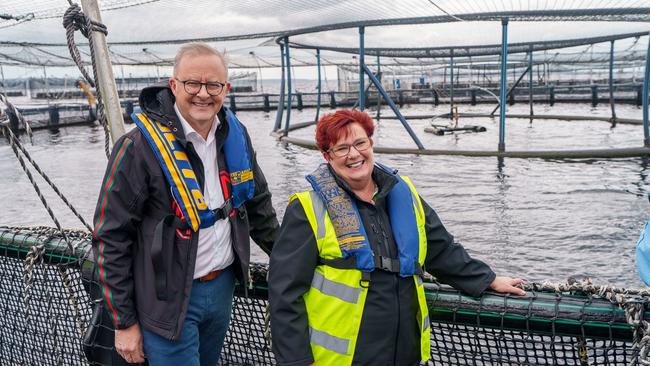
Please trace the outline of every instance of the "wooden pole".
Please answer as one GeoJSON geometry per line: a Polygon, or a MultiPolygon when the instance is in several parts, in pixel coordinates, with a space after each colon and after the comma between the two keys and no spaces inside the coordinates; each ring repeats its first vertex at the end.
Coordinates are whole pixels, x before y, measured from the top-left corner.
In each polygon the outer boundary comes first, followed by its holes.
{"type": "MultiPolygon", "coordinates": [[[[106,40],[106,36],[100,32],[91,32],[90,36],[94,46],[94,62],[97,70],[96,81],[98,85],[104,109],[108,120],[111,136],[113,143],[125,133],[124,121],[118,95],[106,40]]],[[[101,23],[102,21],[97,0],[81,0],[83,12],[93,21],[101,23]]]]}

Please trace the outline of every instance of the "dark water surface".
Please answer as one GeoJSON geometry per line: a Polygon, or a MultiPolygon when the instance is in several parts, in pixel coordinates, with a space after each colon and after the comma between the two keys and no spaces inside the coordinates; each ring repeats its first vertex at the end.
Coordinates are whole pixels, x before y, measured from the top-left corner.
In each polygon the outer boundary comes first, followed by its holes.
{"type": "MultiPolygon", "coordinates": [[[[446,157],[380,154],[376,159],[411,177],[420,193],[438,213],[448,229],[475,256],[489,263],[500,274],[521,276],[529,280],[563,280],[572,275],[589,275],[598,283],[610,282],[619,286],[638,287],[642,286],[635,269],[635,243],[645,220],[650,214],[647,177],[650,160],[645,158],[573,160],[507,159],[501,163],[495,158],[446,157]]],[[[61,128],[58,133],[39,131],[34,135],[34,145],[25,144],[33,157],[90,223],[106,164],[103,149],[103,131],[98,127],[61,128]]],[[[527,121],[508,120],[506,144],[509,150],[537,149],[624,147],[641,146],[643,138],[642,126],[620,125],[613,128],[606,122],[527,121]]],[[[289,194],[309,188],[304,178],[322,159],[317,152],[279,142],[269,135],[275,120],[275,113],[241,112],[239,117],[249,129],[262,167],[269,182],[275,207],[282,217],[289,194]]],[[[3,139],[0,143],[0,197],[3,208],[0,212],[0,225],[53,225],[7,143],[3,139]]],[[[487,149],[495,150],[498,140],[498,125],[496,119],[462,119],[459,124],[480,124],[488,129],[486,133],[436,136],[422,132],[429,121],[415,120],[410,124],[427,148],[487,149]]],[[[414,144],[397,120],[381,120],[378,125],[375,143],[380,146],[414,147],[414,144]]],[[[608,116],[609,106],[557,105],[553,107],[536,106],[536,113],[608,116]]],[[[39,183],[64,227],[82,227],[39,178],[39,183]]],[[[445,113],[448,107],[415,106],[401,110],[407,115],[445,113]]],[[[618,117],[641,118],[641,110],[632,106],[617,106],[618,117]]],[[[292,111],[293,122],[312,120],[315,110],[292,111]]],[[[461,112],[484,112],[492,110],[491,106],[460,106],[461,112]]],[[[313,127],[291,133],[296,136],[313,138],[313,127]]],[[[527,106],[517,105],[508,112],[527,113],[527,106]]],[[[266,261],[265,255],[254,249],[254,260],[266,261]]],[[[448,120],[436,120],[443,125],[448,120]]]]}

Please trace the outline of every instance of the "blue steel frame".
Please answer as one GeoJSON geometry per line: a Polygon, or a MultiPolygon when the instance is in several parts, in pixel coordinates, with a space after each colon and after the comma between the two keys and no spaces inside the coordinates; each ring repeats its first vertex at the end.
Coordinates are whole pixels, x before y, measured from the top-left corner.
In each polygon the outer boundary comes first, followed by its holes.
{"type": "Polygon", "coordinates": [[[388,104],[400,121],[416,144],[421,151],[424,147],[419,139],[406,121],[404,117],[401,113],[398,108],[384,89],[380,82],[366,65],[362,63],[362,69],[369,78],[372,84],[373,83],[377,90],[388,104]]]}
{"type": "Polygon", "coordinates": [[[643,146],[650,147],[650,132],[648,129],[648,89],[650,82],[650,33],[648,33],[648,50],[645,59],[645,76],[643,79],[643,138],[643,146]]]}
{"type": "Polygon", "coordinates": [[[453,47],[450,51],[450,84],[450,119],[454,118],[453,108],[454,110],[454,50],[453,47]]]}
{"type": "Polygon", "coordinates": [[[285,123],[284,136],[288,136],[290,120],[292,104],[292,85],[291,81],[292,79],[291,72],[290,53],[290,49],[288,41],[288,37],[285,37],[284,40],[285,45],[287,45],[285,52],[286,63],[287,73],[286,71],[287,77],[287,113],[285,123]]]}
{"type": "Polygon", "coordinates": [[[320,49],[316,49],[317,65],[317,72],[318,76],[317,91],[318,92],[317,99],[315,122],[319,121],[319,116],[321,104],[321,71],[321,66],[320,49]]]}
{"type": "Polygon", "coordinates": [[[365,56],[365,45],[364,43],[365,27],[361,26],[359,29],[359,63],[360,67],[359,72],[359,109],[364,112],[365,106],[365,82],[364,78],[365,56]]]}
{"type": "Polygon", "coordinates": [[[611,122],[615,122],[616,118],[615,107],[613,77],[614,54],[614,40],[611,41],[610,50],[609,75],[609,91],[611,111],[612,113],[611,122]]]}
{"type": "Polygon", "coordinates": [[[280,44],[281,58],[281,78],[280,93],[277,110],[276,116],[276,120],[273,131],[280,131],[283,114],[284,105],[285,89],[285,75],[284,52],[284,44],[280,44]]]}
{"type": "Polygon", "coordinates": [[[532,44],[529,48],[528,58],[529,76],[529,98],[530,114],[531,118],[534,114],[533,107],[533,49],[532,44]]]}
{"type": "Polygon", "coordinates": [[[507,31],[509,19],[507,17],[502,19],[502,43],[501,66],[500,105],[501,103],[500,114],[500,120],[499,138],[498,151],[503,152],[505,151],[505,127],[506,95],[506,80],[507,76],[506,72],[507,58],[507,31]]]}

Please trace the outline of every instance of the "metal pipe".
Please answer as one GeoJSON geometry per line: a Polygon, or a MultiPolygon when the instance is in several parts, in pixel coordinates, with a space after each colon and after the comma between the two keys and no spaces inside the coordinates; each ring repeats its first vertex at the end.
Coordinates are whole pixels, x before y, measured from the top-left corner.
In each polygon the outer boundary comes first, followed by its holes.
{"type": "MultiPolygon", "coordinates": [[[[124,122],[119,97],[115,83],[111,61],[106,41],[106,37],[103,33],[95,31],[90,33],[91,40],[94,44],[94,62],[96,66],[98,75],[95,75],[98,86],[101,93],[104,110],[110,127],[111,139],[114,142],[125,133],[124,122]]],[[[102,23],[101,16],[97,0],[81,0],[82,8],[85,14],[94,22],[102,23]]]]}
{"type": "Polygon", "coordinates": [[[365,56],[365,50],[364,39],[365,27],[361,26],[359,29],[359,67],[360,65],[359,74],[359,108],[362,112],[365,108],[365,95],[364,78],[365,56]]]}
{"type": "Polygon", "coordinates": [[[609,85],[610,103],[612,115],[611,121],[613,122],[616,120],[615,106],[614,95],[613,75],[614,57],[614,43],[613,39],[610,43],[610,52],[609,75],[609,85]]]}
{"type": "Polygon", "coordinates": [[[281,79],[280,92],[277,109],[276,116],[276,121],[273,130],[275,132],[280,130],[282,121],[284,108],[285,88],[285,75],[284,52],[284,44],[280,44],[281,58],[280,57],[281,63],[281,79]]]}
{"type": "MultiPolygon", "coordinates": [[[[377,53],[376,57],[377,61],[377,73],[379,82],[381,83],[382,79],[381,68],[380,58],[380,54],[378,50],[377,53]]],[[[376,119],[378,120],[380,119],[381,105],[381,99],[378,92],[377,99],[377,104],[376,119]]]]}
{"type": "Polygon", "coordinates": [[[319,121],[319,116],[321,104],[321,94],[322,90],[321,85],[322,85],[321,78],[321,66],[320,49],[316,49],[317,67],[318,82],[317,85],[317,102],[316,111],[315,122],[319,121]]]}
{"type": "Polygon", "coordinates": [[[643,78],[643,138],[643,146],[650,147],[650,130],[648,130],[648,87],[650,87],[650,33],[648,33],[648,48],[645,59],[645,75],[643,78]]]}
{"type": "Polygon", "coordinates": [[[374,84],[378,91],[384,99],[388,104],[407,131],[416,144],[421,151],[424,147],[417,136],[406,121],[404,117],[399,110],[388,94],[384,89],[380,82],[373,74],[369,68],[364,64],[363,69],[366,75],[368,75],[370,81],[374,84]]]}
{"type": "Polygon", "coordinates": [[[529,83],[529,100],[530,114],[531,118],[534,114],[533,107],[533,46],[531,45],[529,46],[528,61],[529,83]]]}
{"type": "MultiPolygon", "coordinates": [[[[506,96],[506,100],[507,100],[509,96],[513,93],[515,89],[530,69],[526,68],[524,71],[515,82],[507,91],[506,96]]],[[[492,116],[500,108],[501,104],[499,103],[498,103],[491,113],[492,116]]]]}
{"type": "Polygon", "coordinates": [[[451,80],[450,87],[450,118],[453,118],[454,112],[453,114],[454,106],[454,50],[453,47],[450,51],[450,82],[451,80]]]}
{"type": "Polygon", "coordinates": [[[500,112],[500,122],[499,137],[498,152],[505,152],[505,127],[506,95],[506,80],[507,76],[506,72],[507,56],[507,31],[508,23],[509,19],[507,17],[502,19],[502,42],[501,65],[501,84],[500,103],[501,107],[500,112]]]}
{"type": "Polygon", "coordinates": [[[288,37],[284,36],[284,42],[286,46],[285,53],[287,73],[287,113],[285,123],[284,136],[288,136],[290,120],[291,116],[292,100],[292,83],[290,53],[290,48],[289,44],[288,37]]]}

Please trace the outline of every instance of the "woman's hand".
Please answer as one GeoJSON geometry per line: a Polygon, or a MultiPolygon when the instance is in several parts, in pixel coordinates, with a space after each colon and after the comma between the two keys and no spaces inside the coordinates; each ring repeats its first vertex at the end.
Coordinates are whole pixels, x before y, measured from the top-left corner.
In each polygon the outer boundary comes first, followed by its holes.
{"type": "Polygon", "coordinates": [[[497,292],[504,293],[510,293],[521,296],[526,295],[526,292],[522,289],[514,286],[521,285],[524,281],[520,278],[516,278],[506,277],[497,276],[490,285],[489,288],[497,292]]]}

